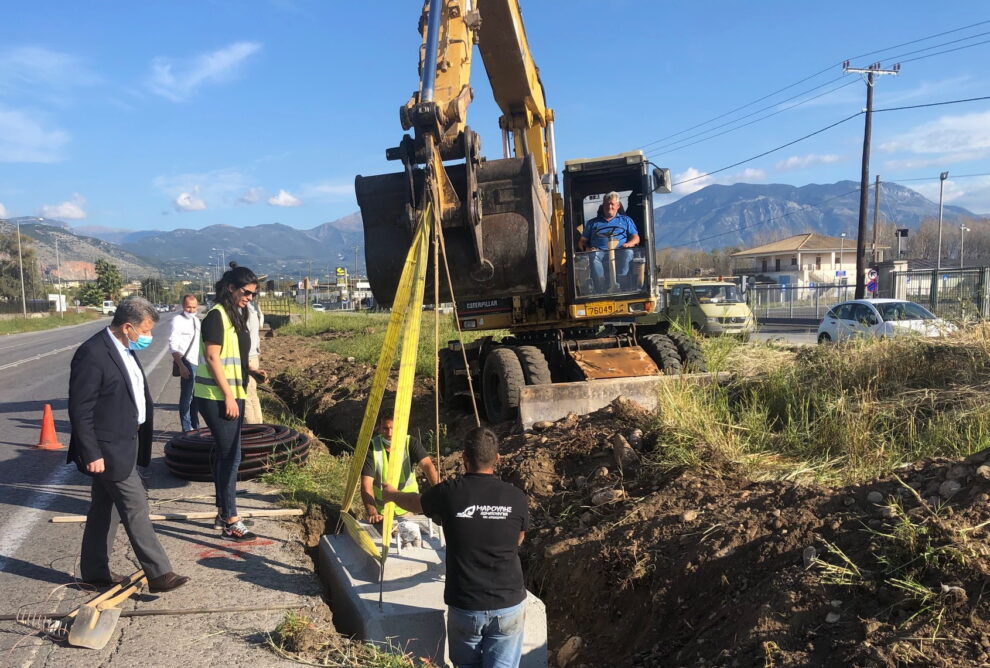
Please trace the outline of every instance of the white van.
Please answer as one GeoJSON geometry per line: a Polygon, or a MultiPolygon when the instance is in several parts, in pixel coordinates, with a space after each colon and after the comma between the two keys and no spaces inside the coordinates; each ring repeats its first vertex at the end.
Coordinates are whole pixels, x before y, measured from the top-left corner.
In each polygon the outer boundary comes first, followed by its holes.
{"type": "Polygon", "coordinates": [[[103,300],[101,311],[103,315],[108,315],[112,316],[115,314],[115,310],[116,304],[111,300],[103,300]]]}

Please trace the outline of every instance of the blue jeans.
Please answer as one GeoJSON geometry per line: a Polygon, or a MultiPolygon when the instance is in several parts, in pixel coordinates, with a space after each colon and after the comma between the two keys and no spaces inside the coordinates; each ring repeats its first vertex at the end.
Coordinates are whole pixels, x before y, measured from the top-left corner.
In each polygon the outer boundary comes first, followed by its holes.
{"type": "MultiPolygon", "coordinates": [[[[599,249],[594,251],[590,256],[590,272],[597,291],[606,291],[609,287],[605,282],[607,274],[608,258],[608,251],[599,249]]],[[[633,250],[630,248],[623,249],[619,248],[614,250],[615,264],[615,274],[617,280],[628,274],[631,260],[633,256],[633,250]]]]}
{"type": "Polygon", "coordinates": [[[197,398],[197,405],[211,432],[214,442],[211,452],[211,468],[215,485],[216,504],[223,519],[228,519],[237,515],[236,500],[236,486],[238,470],[241,459],[240,438],[244,412],[244,399],[238,399],[239,417],[229,421],[225,416],[225,401],[197,398]]]}
{"type": "Polygon", "coordinates": [[[192,364],[187,360],[183,358],[182,362],[190,372],[190,378],[180,378],[179,415],[180,419],[181,429],[185,432],[192,430],[199,429],[199,416],[197,408],[197,400],[193,395],[197,366],[192,364]]]}
{"type": "Polygon", "coordinates": [[[485,611],[470,611],[448,606],[447,630],[449,657],[456,668],[514,668],[519,666],[522,653],[526,600],[512,607],[485,611]]]}

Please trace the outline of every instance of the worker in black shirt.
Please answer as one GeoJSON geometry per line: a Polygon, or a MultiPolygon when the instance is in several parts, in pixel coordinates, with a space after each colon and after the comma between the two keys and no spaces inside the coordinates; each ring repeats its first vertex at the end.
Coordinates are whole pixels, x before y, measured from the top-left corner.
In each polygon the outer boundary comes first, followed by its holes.
{"type": "Polygon", "coordinates": [[[448,607],[447,629],[449,656],[455,666],[514,667],[521,661],[525,609],[527,596],[518,551],[528,527],[528,499],[520,489],[497,478],[493,470],[499,459],[497,437],[491,430],[479,427],[470,431],[464,438],[463,460],[467,474],[447,480],[422,494],[406,493],[386,485],[382,497],[410,511],[424,513],[443,525],[446,538],[446,578],[444,600],[448,607]]]}
{"type": "MultiPolygon", "coordinates": [[[[382,497],[382,486],[391,449],[391,441],[394,421],[383,412],[377,426],[378,432],[371,440],[366,460],[363,466],[361,482],[361,495],[369,522],[373,524],[381,524],[384,505],[382,497]]],[[[405,492],[419,493],[419,488],[411,462],[417,463],[431,485],[435,485],[440,481],[437,469],[418,439],[410,437],[398,483],[398,489],[405,492]]],[[[404,515],[407,511],[397,508],[396,515],[404,515]]]]}

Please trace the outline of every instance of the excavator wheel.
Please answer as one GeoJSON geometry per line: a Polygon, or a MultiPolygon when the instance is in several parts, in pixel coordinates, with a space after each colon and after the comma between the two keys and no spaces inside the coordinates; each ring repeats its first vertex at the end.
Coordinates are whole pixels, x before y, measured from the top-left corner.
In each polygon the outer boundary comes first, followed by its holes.
{"type": "Polygon", "coordinates": [[[521,389],[526,383],[522,366],[515,350],[510,347],[496,347],[488,355],[482,371],[482,396],[488,422],[496,423],[515,419],[518,412],[521,389]]]}
{"type": "Polygon", "coordinates": [[[672,375],[682,373],[681,357],[675,344],[668,335],[656,334],[650,334],[639,337],[638,342],[665,375],[672,375]]]}
{"type": "Polygon", "coordinates": [[[683,371],[690,373],[696,373],[707,372],[707,366],[703,354],[699,345],[696,340],[689,335],[681,332],[669,332],[668,336],[674,343],[678,351],[681,360],[683,371]]]}
{"type": "Polygon", "coordinates": [[[440,395],[441,403],[448,409],[459,409],[467,400],[464,394],[469,388],[466,377],[456,374],[456,370],[463,367],[463,363],[460,353],[445,348],[439,351],[440,371],[440,395]]]}
{"type": "Polygon", "coordinates": [[[527,385],[540,385],[552,383],[551,372],[547,361],[542,351],[537,346],[516,346],[514,348],[523,370],[525,379],[527,385]]]}

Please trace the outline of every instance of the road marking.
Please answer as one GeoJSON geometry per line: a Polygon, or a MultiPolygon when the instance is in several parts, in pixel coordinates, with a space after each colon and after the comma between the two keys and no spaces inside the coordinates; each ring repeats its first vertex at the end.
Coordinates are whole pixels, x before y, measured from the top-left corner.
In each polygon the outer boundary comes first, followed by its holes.
{"type": "Polygon", "coordinates": [[[78,347],[79,343],[77,343],[60,348],[44,353],[39,354],[0,366],[0,370],[3,370],[15,367],[25,363],[38,360],[48,356],[67,351],[78,347]]]}
{"type": "Polygon", "coordinates": [[[47,512],[49,507],[59,496],[54,490],[64,490],[69,486],[71,479],[76,473],[76,469],[63,465],[61,455],[58,459],[58,468],[51,477],[39,486],[53,491],[43,491],[35,493],[26,500],[23,508],[13,514],[0,531],[0,571],[5,571],[8,560],[13,557],[24,541],[33,534],[34,526],[44,519],[43,515],[47,512]]]}

